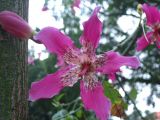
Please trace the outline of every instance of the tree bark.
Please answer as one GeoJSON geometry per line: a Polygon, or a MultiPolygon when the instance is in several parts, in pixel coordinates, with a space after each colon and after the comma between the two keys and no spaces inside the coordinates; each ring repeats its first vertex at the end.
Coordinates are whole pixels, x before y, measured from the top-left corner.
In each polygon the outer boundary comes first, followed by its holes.
{"type": "MultiPolygon", "coordinates": [[[[27,83],[27,56],[28,44],[27,40],[22,40],[10,35],[0,28],[0,36],[4,38],[0,41],[0,120],[27,120],[27,112],[28,108],[27,99],[28,88],[27,83]]],[[[28,0],[0,0],[0,11],[7,10],[15,12],[26,20],[27,20],[28,16],[28,0]]]]}

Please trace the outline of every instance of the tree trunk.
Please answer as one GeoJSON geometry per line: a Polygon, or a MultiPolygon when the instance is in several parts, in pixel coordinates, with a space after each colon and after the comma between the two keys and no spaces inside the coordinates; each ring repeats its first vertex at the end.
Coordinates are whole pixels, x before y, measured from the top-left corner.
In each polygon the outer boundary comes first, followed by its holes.
{"type": "MultiPolygon", "coordinates": [[[[27,88],[28,88],[27,83],[27,54],[28,44],[27,40],[22,40],[12,36],[0,28],[0,34],[3,38],[3,40],[0,40],[0,120],[27,120],[27,109],[28,111],[27,96],[28,91],[27,88]]],[[[27,20],[28,10],[28,0],[0,0],[0,11],[7,10],[16,12],[18,14],[26,20],[27,20]]]]}

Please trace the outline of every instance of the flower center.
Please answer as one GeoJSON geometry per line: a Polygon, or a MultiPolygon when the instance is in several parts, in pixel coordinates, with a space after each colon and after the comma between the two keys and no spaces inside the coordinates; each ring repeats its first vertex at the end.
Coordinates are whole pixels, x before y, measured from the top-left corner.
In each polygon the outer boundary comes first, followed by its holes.
{"type": "Polygon", "coordinates": [[[68,65],[72,66],[66,73],[61,76],[61,80],[62,80],[64,86],[73,86],[79,79],[83,80],[86,87],[89,88],[94,88],[96,85],[98,81],[98,79],[96,73],[96,69],[104,64],[106,60],[106,57],[104,55],[94,56],[96,55],[91,53],[93,53],[93,50],[86,50],[84,49],[80,51],[76,51],[73,49],[68,49],[67,53],[64,56],[64,60],[68,65]]]}
{"type": "Polygon", "coordinates": [[[81,76],[85,75],[90,72],[93,72],[95,67],[94,66],[91,62],[84,62],[83,64],[82,62],[80,69],[81,69],[81,73],[80,71],[79,76],[81,76]]]}

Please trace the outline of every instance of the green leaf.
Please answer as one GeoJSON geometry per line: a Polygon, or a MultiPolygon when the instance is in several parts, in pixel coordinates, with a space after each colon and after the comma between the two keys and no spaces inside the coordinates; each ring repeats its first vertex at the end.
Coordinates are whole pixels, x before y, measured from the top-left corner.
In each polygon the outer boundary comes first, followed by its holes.
{"type": "Polygon", "coordinates": [[[104,81],[103,83],[105,95],[111,100],[112,104],[116,104],[121,103],[122,99],[122,98],[118,90],[115,89],[112,84],[111,85],[108,81],[104,81]]]}
{"type": "Polygon", "coordinates": [[[60,101],[63,97],[65,94],[63,93],[60,94],[54,97],[52,101],[51,102],[52,105],[56,107],[61,107],[61,105],[60,101]]]}
{"type": "Polygon", "coordinates": [[[55,107],[60,107],[60,105],[59,101],[56,101],[54,100],[50,103],[55,107]]]}
{"type": "Polygon", "coordinates": [[[118,90],[115,89],[114,86],[107,81],[104,81],[103,84],[104,88],[104,92],[107,97],[111,100],[113,106],[114,105],[121,105],[123,108],[124,109],[126,110],[128,108],[128,104],[126,103],[125,102],[122,98],[118,90]]]}
{"type": "Polygon", "coordinates": [[[132,88],[129,94],[130,98],[133,100],[135,100],[137,97],[137,90],[134,88],[132,88]]]}
{"type": "Polygon", "coordinates": [[[63,96],[66,94],[62,93],[56,96],[55,97],[54,99],[57,101],[60,101],[63,97],[63,96]]]}
{"type": "Polygon", "coordinates": [[[68,114],[65,119],[66,120],[74,120],[74,116],[68,114]]]}
{"type": "Polygon", "coordinates": [[[80,110],[76,112],[76,116],[79,118],[81,118],[83,114],[83,112],[81,108],[80,110]]]}

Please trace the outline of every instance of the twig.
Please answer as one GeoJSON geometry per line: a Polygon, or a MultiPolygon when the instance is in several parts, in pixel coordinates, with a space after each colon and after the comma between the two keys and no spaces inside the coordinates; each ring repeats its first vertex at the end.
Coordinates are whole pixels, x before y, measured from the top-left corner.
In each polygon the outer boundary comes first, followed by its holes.
{"type": "Polygon", "coordinates": [[[137,41],[135,40],[137,36],[137,35],[140,30],[140,26],[138,26],[138,27],[134,33],[129,37],[128,38],[126,41],[130,41],[132,38],[132,40],[133,41],[129,42],[129,44],[126,49],[123,49],[125,50],[121,53],[124,55],[128,53],[132,45],[135,45],[133,44],[137,41]]]}
{"type": "Polygon", "coordinates": [[[124,51],[122,52],[123,55],[127,54],[128,52],[129,51],[131,46],[132,46],[136,41],[135,40],[139,31],[139,32],[141,27],[140,27],[140,24],[141,24],[141,17],[137,28],[132,35],[130,35],[127,39],[122,40],[122,42],[117,45],[115,48],[112,49],[114,51],[118,50],[118,48],[124,46],[128,41],[131,41],[130,43],[126,49],[124,49],[124,51]],[[132,40],[132,41],[131,40],[132,40]]]}
{"type": "MultiPolygon", "coordinates": [[[[160,85],[160,81],[158,80],[145,80],[141,78],[137,78],[133,80],[135,81],[134,82],[142,83],[154,85],[160,85]]],[[[121,84],[127,83],[125,82],[130,83],[131,82],[130,79],[126,79],[126,78],[122,76],[118,76],[124,80],[119,82],[121,82],[121,84]]],[[[115,83],[115,85],[118,85],[120,83],[115,83]]],[[[133,82],[133,81],[132,80],[132,82],[133,82]]]]}
{"type": "MultiPolygon", "coordinates": [[[[105,16],[109,16],[107,17],[113,16],[117,16],[124,15],[131,16],[136,18],[140,18],[140,17],[133,14],[129,14],[121,12],[119,12],[107,14],[105,12],[101,12],[101,10],[99,13],[105,16]]],[[[89,6],[83,3],[84,6],[86,7],[91,11],[93,11],[89,6]]]]}
{"type": "Polygon", "coordinates": [[[63,118],[68,117],[66,116],[71,115],[75,113],[81,109],[83,107],[81,106],[79,107],[73,111],[70,112],[65,114],[66,115],[56,117],[55,120],[61,120],[63,118]]]}
{"type": "Polygon", "coordinates": [[[123,55],[127,54],[129,51],[131,47],[137,41],[135,39],[136,39],[137,35],[140,30],[141,27],[140,26],[141,25],[141,21],[142,21],[142,16],[140,16],[140,20],[137,28],[135,31],[130,37],[128,37],[128,39],[126,40],[126,43],[127,41],[131,41],[127,48],[122,52],[123,55]],[[132,40],[132,41],[131,40],[132,40]]]}
{"type": "Polygon", "coordinates": [[[68,106],[74,103],[77,103],[80,99],[80,97],[77,97],[76,99],[68,103],[61,103],[62,108],[64,106],[68,106]]]}
{"type": "Polygon", "coordinates": [[[130,100],[134,106],[134,107],[141,118],[142,120],[146,120],[142,115],[138,108],[137,107],[134,101],[133,101],[125,90],[123,86],[119,80],[118,78],[117,80],[120,86],[124,92],[128,99],[130,99],[130,100]]]}

